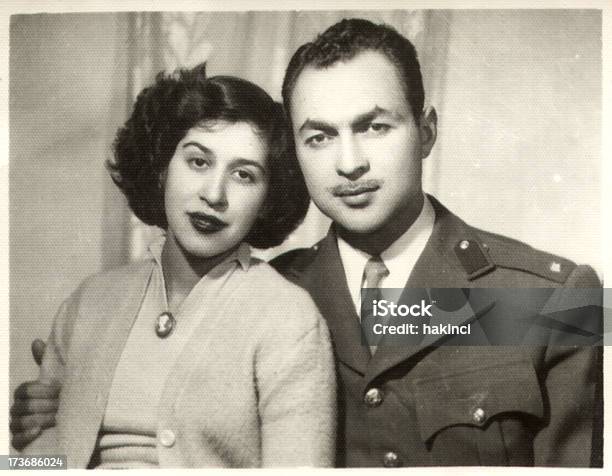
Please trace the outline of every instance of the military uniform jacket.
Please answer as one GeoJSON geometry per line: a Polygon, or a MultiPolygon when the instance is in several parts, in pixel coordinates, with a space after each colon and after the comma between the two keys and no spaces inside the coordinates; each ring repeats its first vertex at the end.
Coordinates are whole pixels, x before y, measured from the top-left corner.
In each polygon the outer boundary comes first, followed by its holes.
{"type": "MultiPolygon", "coordinates": [[[[601,466],[602,424],[602,378],[601,347],[530,346],[437,346],[426,343],[400,347],[379,347],[373,357],[361,342],[361,328],[347,285],[333,230],[320,243],[307,250],[295,250],[279,257],[272,263],[290,279],[308,290],[325,318],[331,331],[337,361],[339,416],[336,465],[341,466],[412,466],[467,465],[565,466],[572,467],[601,466]]],[[[593,269],[534,249],[523,243],[473,228],[454,215],[430,196],[436,215],[433,233],[409,277],[406,287],[471,288],[517,288],[599,287],[600,283],[593,269]]],[[[492,306],[488,304],[474,312],[486,314],[492,306]]]]}

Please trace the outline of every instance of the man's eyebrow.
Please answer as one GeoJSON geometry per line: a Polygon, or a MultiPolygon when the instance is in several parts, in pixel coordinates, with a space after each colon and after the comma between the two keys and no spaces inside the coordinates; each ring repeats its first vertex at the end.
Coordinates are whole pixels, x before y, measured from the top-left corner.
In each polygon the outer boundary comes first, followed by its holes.
{"type": "MultiPolygon", "coordinates": [[[[360,114],[351,121],[351,126],[355,128],[371,122],[381,116],[387,116],[397,121],[402,121],[406,118],[404,115],[396,111],[386,109],[376,105],[373,109],[364,113],[360,114]]],[[[320,130],[330,135],[336,135],[337,131],[336,127],[324,121],[315,119],[307,119],[297,131],[301,133],[306,129],[320,130]]]]}
{"type": "Polygon", "coordinates": [[[328,123],[320,120],[312,119],[307,119],[298,130],[300,133],[307,129],[319,130],[329,135],[336,135],[337,131],[335,127],[328,123]]]}
{"type": "Polygon", "coordinates": [[[381,116],[387,116],[397,121],[401,121],[405,119],[403,114],[397,112],[382,108],[376,105],[372,110],[359,115],[351,122],[352,127],[358,127],[362,125],[369,124],[377,118],[381,116]]]}

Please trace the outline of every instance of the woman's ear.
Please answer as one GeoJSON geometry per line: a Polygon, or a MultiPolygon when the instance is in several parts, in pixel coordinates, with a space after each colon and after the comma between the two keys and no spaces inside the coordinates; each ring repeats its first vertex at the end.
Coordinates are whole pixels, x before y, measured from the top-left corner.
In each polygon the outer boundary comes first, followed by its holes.
{"type": "Polygon", "coordinates": [[[427,106],[422,112],[419,121],[419,129],[422,151],[421,158],[426,158],[430,153],[435,143],[437,136],[437,114],[435,108],[432,106],[427,106]]]}

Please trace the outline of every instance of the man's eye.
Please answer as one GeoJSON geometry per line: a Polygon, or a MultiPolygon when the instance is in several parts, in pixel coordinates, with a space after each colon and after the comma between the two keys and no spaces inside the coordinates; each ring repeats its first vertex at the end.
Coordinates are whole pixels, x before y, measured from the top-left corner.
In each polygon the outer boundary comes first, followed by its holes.
{"type": "Polygon", "coordinates": [[[242,169],[238,169],[233,172],[233,176],[241,182],[251,183],[255,181],[255,177],[253,174],[246,170],[242,169]]]}
{"type": "Polygon", "coordinates": [[[381,134],[387,132],[391,127],[390,125],[383,123],[371,123],[369,126],[368,131],[375,132],[373,133],[381,134]]]}

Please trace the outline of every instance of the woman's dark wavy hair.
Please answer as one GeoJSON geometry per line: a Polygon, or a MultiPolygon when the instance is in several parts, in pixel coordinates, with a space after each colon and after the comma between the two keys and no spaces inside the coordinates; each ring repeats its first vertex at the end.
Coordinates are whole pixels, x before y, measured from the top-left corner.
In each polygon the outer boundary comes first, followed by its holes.
{"type": "Polygon", "coordinates": [[[206,77],[204,63],[193,68],[178,70],[173,74],[158,73],[154,84],[144,89],[138,96],[132,114],[123,127],[118,130],[114,144],[114,159],[106,162],[113,180],[126,196],[130,207],[136,216],[145,223],[166,229],[168,225],[164,205],[163,177],[178,144],[191,128],[210,120],[250,123],[267,144],[267,164],[269,172],[269,188],[261,211],[245,241],[256,248],[267,248],[278,245],[301,223],[308,209],[309,197],[297,160],[290,129],[281,104],[275,102],[263,89],[243,79],[227,76],[206,77]]]}

